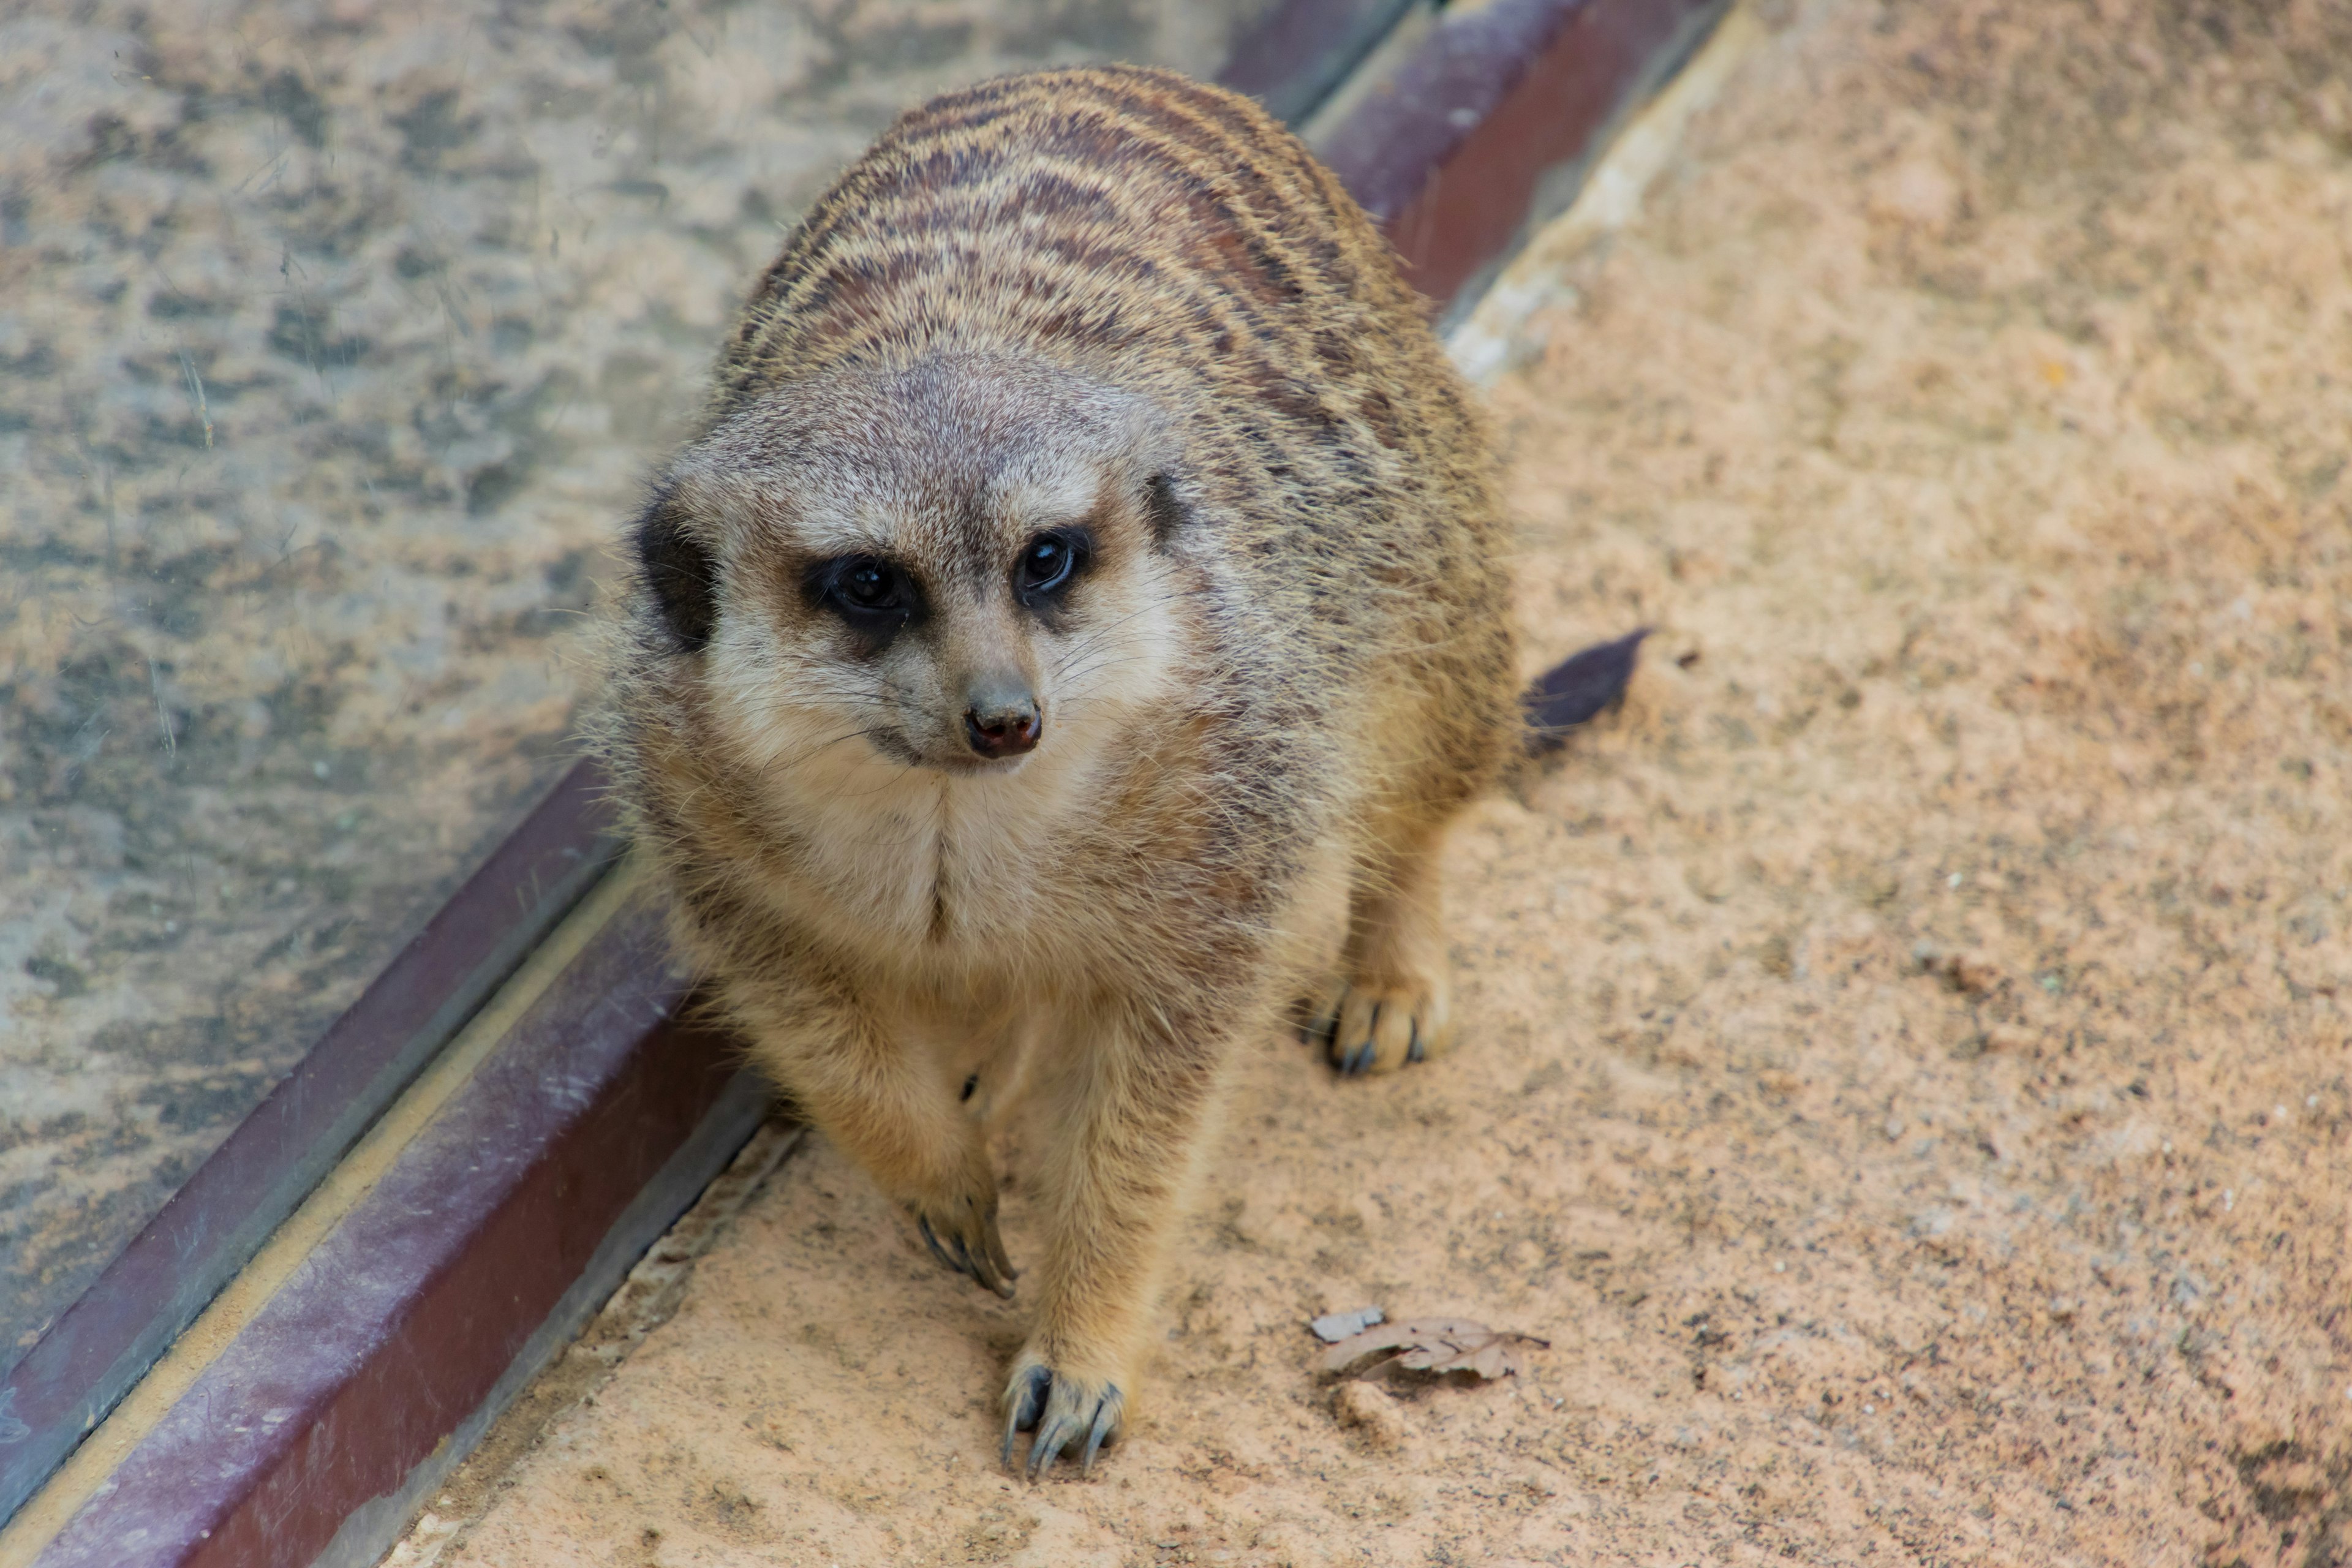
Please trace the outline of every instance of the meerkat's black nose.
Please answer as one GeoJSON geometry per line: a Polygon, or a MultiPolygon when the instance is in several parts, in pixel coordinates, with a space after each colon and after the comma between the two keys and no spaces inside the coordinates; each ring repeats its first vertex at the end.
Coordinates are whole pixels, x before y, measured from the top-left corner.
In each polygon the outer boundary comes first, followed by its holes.
{"type": "Polygon", "coordinates": [[[1042,718],[1034,698],[1027,691],[1001,689],[975,689],[965,719],[966,737],[972,750],[983,757],[1004,758],[1027,752],[1035,747],[1042,733],[1042,718]]]}

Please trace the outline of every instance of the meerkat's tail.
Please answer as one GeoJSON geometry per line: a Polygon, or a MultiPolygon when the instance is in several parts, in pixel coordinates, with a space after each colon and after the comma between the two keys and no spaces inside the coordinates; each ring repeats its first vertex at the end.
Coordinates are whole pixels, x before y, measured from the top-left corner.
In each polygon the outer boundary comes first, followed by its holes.
{"type": "Polygon", "coordinates": [[[1530,755],[1540,755],[1561,747],[1570,730],[1620,702],[1636,665],[1639,647],[1652,628],[1642,627],[1622,637],[1582,649],[1537,679],[1523,695],[1522,701],[1528,719],[1525,747],[1530,755]]]}

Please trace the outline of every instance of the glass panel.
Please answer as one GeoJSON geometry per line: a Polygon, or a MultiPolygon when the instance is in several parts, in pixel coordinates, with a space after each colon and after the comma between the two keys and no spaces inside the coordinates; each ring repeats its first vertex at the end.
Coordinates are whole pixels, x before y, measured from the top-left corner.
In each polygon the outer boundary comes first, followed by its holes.
{"type": "Polygon", "coordinates": [[[1268,0],[834,0],[794,5],[455,0],[423,8],[274,2],[178,8],[37,0],[0,20],[0,1369],[11,1363],[261,1096],[562,768],[585,682],[582,632],[637,482],[690,416],[722,329],[793,214],[902,107],[952,83],[1054,58],[1144,58],[1204,74],[1268,0]]]}

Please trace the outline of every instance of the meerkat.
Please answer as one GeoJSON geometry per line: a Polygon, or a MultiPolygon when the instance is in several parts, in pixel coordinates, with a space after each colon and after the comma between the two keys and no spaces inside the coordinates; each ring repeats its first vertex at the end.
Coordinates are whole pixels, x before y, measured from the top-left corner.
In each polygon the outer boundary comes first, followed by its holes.
{"type": "Polygon", "coordinates": [[[1507,551],[1486,429],[1388,245],[1329,172],[1252,100],[1161,70],[1113,67],[1016,75],[940,98],[901,118],[807,213],[740,312],[698,429],[659,473],[631,537],[633,567],[604,742],[633,828],[668,899],[677,943],[751,1052],[812,1122],[900,1206],[940,1262],[1011,1297],[981,1093],[1023,1053],[1043,1122],[1033,1326],[1001,1392],[1005,1464],[1025,1430],[1033,1479],[1066,1452],[1087,1468],[1129,1419],[1165,1248],[1234,1049],[1271,1037],[1297,996],[1318,997],[1316,1035],[1342,1075],[1386,1073],[1441,1054],[1450,1033],[1437,861],[1446,825],[1493,780],[1525,732],[1507,609],[1507,551]]]}

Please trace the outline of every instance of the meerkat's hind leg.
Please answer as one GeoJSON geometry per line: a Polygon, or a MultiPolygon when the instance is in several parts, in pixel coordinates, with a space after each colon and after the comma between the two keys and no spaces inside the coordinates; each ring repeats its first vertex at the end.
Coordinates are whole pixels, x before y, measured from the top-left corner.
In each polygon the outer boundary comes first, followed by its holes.
{"type": "Polygon", "coordinates": [[[1360,873],[1351,901],[1344,965],[1344,991],[1324,1045],[1328,1058],[1345,1077],[1391,1071],[1439,1056],[1450,1044],[1450,998],[1438,869],[1444,819],[1399,822],[1381,855],[1360,873]]]}

